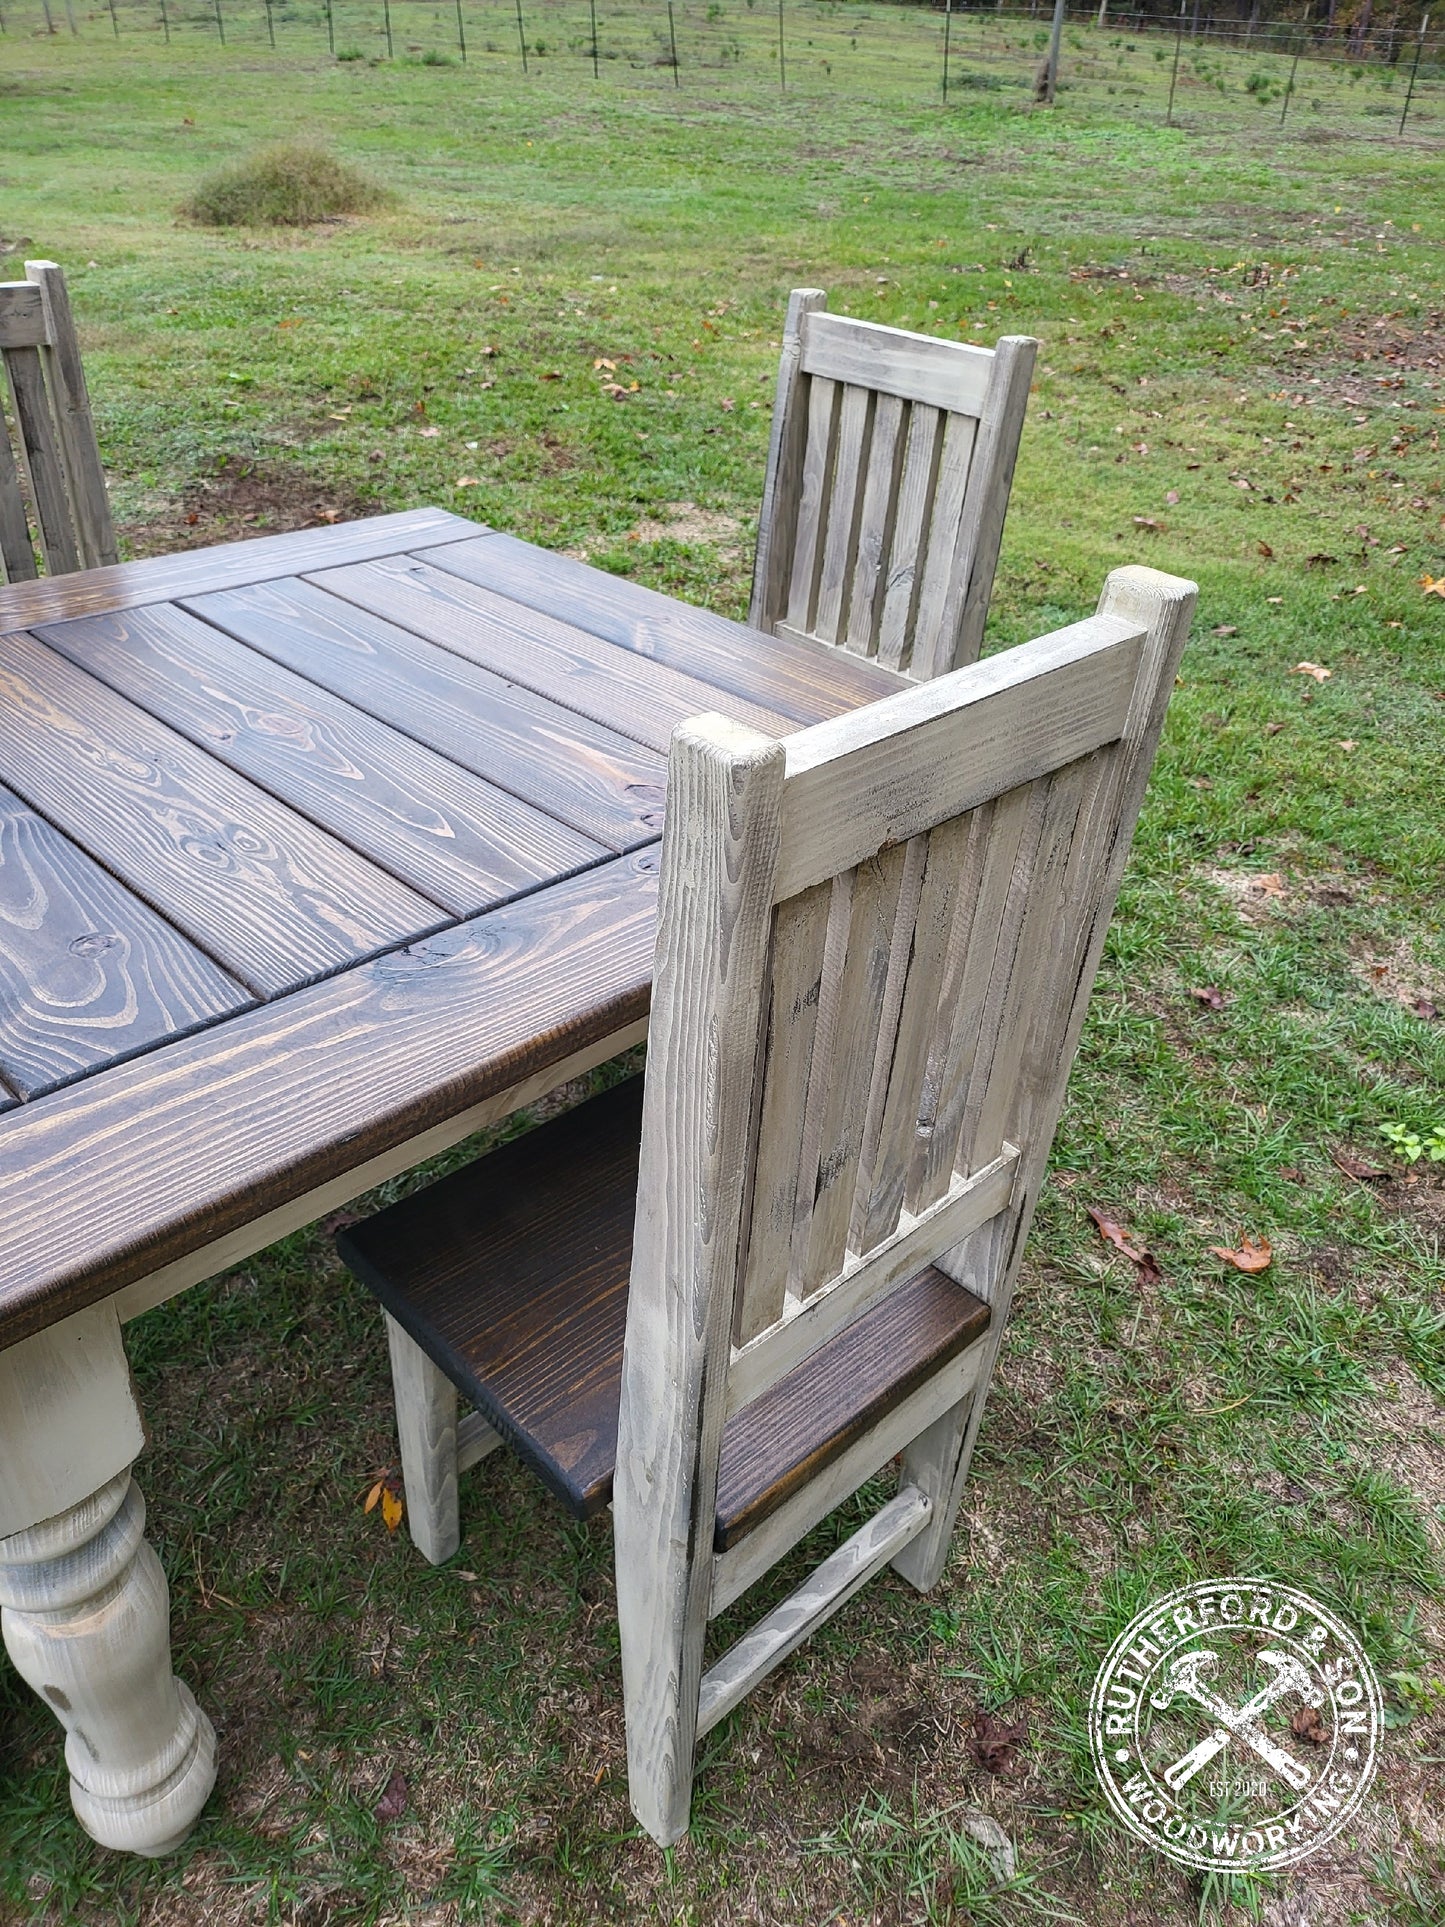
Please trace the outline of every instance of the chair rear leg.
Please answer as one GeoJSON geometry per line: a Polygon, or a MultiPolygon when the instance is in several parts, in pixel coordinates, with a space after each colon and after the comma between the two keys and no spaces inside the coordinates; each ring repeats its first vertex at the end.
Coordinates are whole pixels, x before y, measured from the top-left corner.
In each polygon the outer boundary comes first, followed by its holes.
{"type": "Polygon", "coordinates": [[[645,1497],[639,1499],[628,1484],[626,1463],[620,1461],[613,1510],[619,1628],[622,1666],[630,1803],[638,1822],[660,1846],[671,1846],[687,1832],[690,1816],[711,1570],[711,1546],[706,1541],[699,1552],[673,1538],[645,1497]]]}
{"type": "Polygon", "coordinates": [[[983,1403],[982,1387],[976,1387],[923,1431],[905,1451],[900,1491],[911,1485],[923,1492],[933,1503],[933,1511],[925,1528],[891,1561],[894,1570],[922,1593],[936,1585],[946,1565],[969,1467],[983,1403]]]}
{"type": "Polygon", "coordinates": [[[385,1315],[410,1536],[418,1549],[433,1564],[443,1563],[455,1553],[460,1542],[458,1498],[457,1394],[452,1383],[396,1321],[385,1315]]]}

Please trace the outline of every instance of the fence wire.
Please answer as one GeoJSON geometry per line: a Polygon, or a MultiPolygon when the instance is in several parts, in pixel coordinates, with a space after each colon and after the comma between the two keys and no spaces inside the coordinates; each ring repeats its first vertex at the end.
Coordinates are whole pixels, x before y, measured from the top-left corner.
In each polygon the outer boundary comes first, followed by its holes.
{"type": "MultiPolygon", "coordinates": [[[[278,61],[398,62],[574,77],[579,84],[604,85],[615,75],[720,94],[754,92],[760,84],[813,98],[962,102],[986,93],[1026,101],[1038,91],[1052,10],[1044,1],[1006,7],[895,4],[888,0],[112,0],[82,7],[76,0],[0,0],[0,33],[13,45],[26,37],[82,37],[179,51],[204,45],[273,53],[278,61]]],[[[1445,31],[1419,33],[1393,19],[1368,30],[1329,34],[1295,23],[1218,19],[1188,1],[1175,19],[1091,6],[1067,13],[1059,80],[1062,102],[1120,115],[1228,125],[1300,123],[1322,131],[1439,136],[1445,106],[1445,31]]]]}

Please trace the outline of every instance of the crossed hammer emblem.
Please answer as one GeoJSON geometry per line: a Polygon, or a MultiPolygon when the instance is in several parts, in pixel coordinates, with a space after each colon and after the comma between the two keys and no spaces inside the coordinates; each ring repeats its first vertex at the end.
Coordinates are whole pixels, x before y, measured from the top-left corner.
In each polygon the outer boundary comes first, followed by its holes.
{"type": "Polygon", "coordinates": [[[1215,1693],[1202,1676],[1216,1671],[1220,1656],[1212,1649],[1197,1649],[1178,1656],[1168,1667],[1161,1687],[1150,1696],[1153,1706],[1163,1711],[1178,1695],[1190,1698],[1206,1710],[1216,1723],[1212,1732],[1162,1773],[1163,1781],[1175,1794],[1229,1745],[1231,1738],[1240,1740],[1282,1780],[1299,1793],[1311,1783],[1310,1770],[1270,1739],[1257,1722],[1273,1703],[1293,1691],[1307,1697],[1313,1688],[1309,1672],[1295,1656],[1276,1650],[1262,1650],[1257,1657],[1273,1669],[1273,1677],[1241,1706],[1233,1707],[1215,1693]]]}

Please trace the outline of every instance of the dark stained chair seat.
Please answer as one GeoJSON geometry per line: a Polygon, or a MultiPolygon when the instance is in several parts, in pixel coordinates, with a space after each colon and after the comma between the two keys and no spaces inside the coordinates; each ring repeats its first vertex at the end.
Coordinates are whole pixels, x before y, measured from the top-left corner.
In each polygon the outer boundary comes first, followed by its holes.
{"type": "MultiPolygon", "coordinates": [[[[574,1514],[589,1518],[611,1502],[639,1154],[643,1084],[637,1077],[526,1134],[338,1236],[340,1254],[395,1318],[574,1514]]],[[[715,1548],[734,1545],[944,1363],[981,1337],[990,1321],[987,1305],[931,1267],[844,1330],[732,1418],[726,1429],[720,1465],[715,1548]]]]}

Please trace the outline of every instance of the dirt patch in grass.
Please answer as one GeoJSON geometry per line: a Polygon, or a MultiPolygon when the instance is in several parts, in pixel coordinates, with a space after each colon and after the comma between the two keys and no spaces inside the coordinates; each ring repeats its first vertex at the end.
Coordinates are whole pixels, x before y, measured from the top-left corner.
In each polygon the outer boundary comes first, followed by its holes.
{"type": "Polygon", "coordinates": [[[666,540],[687,544],[703,544],[722,547],[737,545],[743,528],[739,518],[722,512],[704,509],[685,501],[666,504],[658,517],[644,517],[629,534],[628,541],[651,543],[666,540]]]}
{"type": "Polygon", "coordinates": [[[379,505],[354,491],[295,470],[266,464],[225,461],[214,473],[191,484],[178,505],[122,527],[122,535],[132,556],[144,556],[173,552],[252,537],[350,521],[378,512],[379,505]]]}

